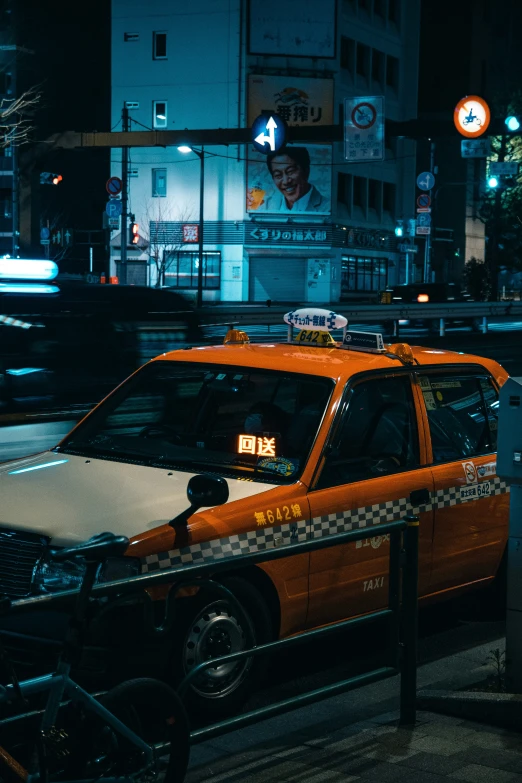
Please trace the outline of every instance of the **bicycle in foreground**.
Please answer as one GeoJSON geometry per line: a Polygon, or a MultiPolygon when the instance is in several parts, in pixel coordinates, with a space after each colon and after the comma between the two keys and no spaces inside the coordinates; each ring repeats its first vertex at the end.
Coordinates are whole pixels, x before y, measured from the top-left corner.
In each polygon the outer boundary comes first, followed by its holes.
{"type": "MultiPolygon", "coordinates": [[[[76,547],[52,551],[55,561],[67,561],[81,557],[85,563],[84,575],[70,620],[62,653],[54,673],[20,681],[0,642],[0,662],[8,671],[10,684],[0,686],[0,704],[11,703],[23,708],[20,720],[31,718],[26,698],[39,694],[48,694],[37,727],[20,733],[4,747],[0,720],[0,781],[34,783],[94,781],[98,783],[123,783],[127,781],[152,781],[160,775],[166,783],[180,783],[184,780],[189,756],[189,726],[183,705],[175,692],[163,682],[147,678],[126,681],[96,699],[71,679],[71,669],[79,659],[82,651],[91,593],[99,568],[108,558],[121,556],[129,545],[126,537],[103,533],[76,547]],[[161,747],[161,757],[155,747],[161,747]]],[[[8,613],[10,606],[9,598],[0,597],[0,613],[8,613]]]]}

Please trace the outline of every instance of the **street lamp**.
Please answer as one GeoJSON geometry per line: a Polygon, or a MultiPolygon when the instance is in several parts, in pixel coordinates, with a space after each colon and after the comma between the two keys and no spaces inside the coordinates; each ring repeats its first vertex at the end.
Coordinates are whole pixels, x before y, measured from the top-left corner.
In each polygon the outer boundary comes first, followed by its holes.
{"type": "Polygon", "coordinates": [[[204,223],[203,215],[204,205],[204,149],[199,150],[187,145],[180,145],[177,150],[183,154],[194,153],[200,158],[200,194],[199,217],[198,240],[198,277],[196,307],[202,307],[203,277],[203,245],[204,223]]]}

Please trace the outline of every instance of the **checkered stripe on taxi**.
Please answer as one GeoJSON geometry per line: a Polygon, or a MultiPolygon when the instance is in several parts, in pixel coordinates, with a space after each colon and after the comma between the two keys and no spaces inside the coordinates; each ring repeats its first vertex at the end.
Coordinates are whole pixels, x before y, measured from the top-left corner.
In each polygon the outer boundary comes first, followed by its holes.
{"type": "MultiPolygon", "coordinates": [[[[264,527],[223,538],[195,544],[179,549],[148,556],[142,559],[142,572],[146,573],[182,565],[201,563],[230,556],[257,551],[307,540],[308,524],[305,519],[287,525],[264,527]]],[[[336,512],[311,519],[311,533],[313,537],[335,534],[363,528],[370,528],[402,518],[406,513],[420,513],[437,508],[449,507],[470,501],[460,497],[461,486],[454,486],[436,491],[429,504],[413,507],[406,497],[362,508],[336,512]]],[[[509,487],[506,482],[497,477],[489,479],[491,496],[509,492],[509,487]]]]}
{"type": "Polygon", "coordinates": [[[148,556],[142,559],[142,572],[146,573],[177,566],[202,563],[223,558],[281,546],[306,540],[308,524],[304,519],[285,525],[260,527],[253,530],[223,538],[195,544],[179,549],[148,556]]]}
{"type": "MultiPolygon", "coordinates": [[[[406,514],[422,513],[437,508],[444,508],[467,502],[473,498],[466,499],[460,497],[460,489],[469,485],[456,486],[439,490],[432,496],[431,503],[413,507],[407,498],[403,498],[352,510],[341,511],[318,517],[312,519],[312,532],[314,536],[323,535],[331,535],[358,529],[370,527],[400,519],[406,514]]],[[[496,477],[489,480],[490,488],[489,496],[496,495],[509,492],[509,488],[505,481],[496,477]]]]}

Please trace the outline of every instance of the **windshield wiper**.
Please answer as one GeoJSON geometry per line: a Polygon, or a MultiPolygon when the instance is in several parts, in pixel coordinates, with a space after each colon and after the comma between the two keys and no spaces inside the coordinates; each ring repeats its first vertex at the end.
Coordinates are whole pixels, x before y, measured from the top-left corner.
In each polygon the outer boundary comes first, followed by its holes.
{"type": "Polygon", "coordinates": [[[109,441],[102,444],[91,441],[72,441],[60,450],[66,452],[69,450],[85,452],[96,455],[105,456],[121,457],[125,458],[129,457],[133,457],[138,460],[147,462],[154,461],[159,461],[163,459],[163,455],[151,455],[150,452],[142,452],[130,447],[119,445],[109,445],[109,441]]]}

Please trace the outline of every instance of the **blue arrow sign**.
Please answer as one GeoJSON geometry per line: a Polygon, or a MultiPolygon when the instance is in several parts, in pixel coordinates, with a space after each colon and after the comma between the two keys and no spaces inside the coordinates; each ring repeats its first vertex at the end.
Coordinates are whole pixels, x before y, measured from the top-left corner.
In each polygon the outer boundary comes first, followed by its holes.
{"type": "Polygon", "coordinates": [[[263,114],[256,118],[252,125],[252,142],[255,149],[264,154],[270,154],[278,151],[285,145],[287,138],[287,126],[283,119],[277,114],[263,114]]]}
{"type": "Polygon", "coordinates": [[[434,175],[430,172],[422,172],[417,178],[416,182],[418,188],[425,191],[429,191],[433,188],[435,183],[435,179],[434,175]]]}
{"type": "Polygon", "coordinates": [[[111,218],[119,217],[122,213],[122,202],[117,199],[112,199],[106,204],[106,208],[105,210],[107,215],[111,218]]]}

